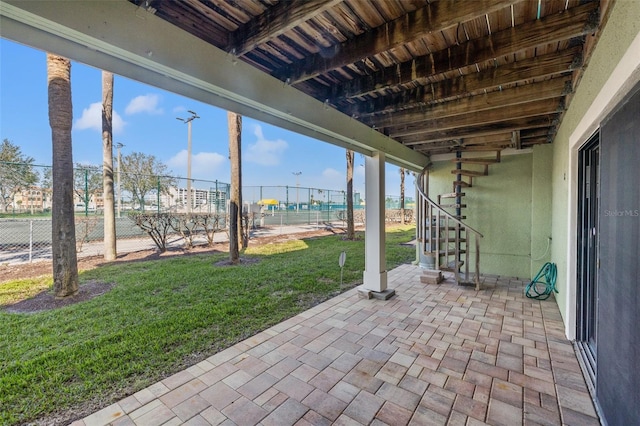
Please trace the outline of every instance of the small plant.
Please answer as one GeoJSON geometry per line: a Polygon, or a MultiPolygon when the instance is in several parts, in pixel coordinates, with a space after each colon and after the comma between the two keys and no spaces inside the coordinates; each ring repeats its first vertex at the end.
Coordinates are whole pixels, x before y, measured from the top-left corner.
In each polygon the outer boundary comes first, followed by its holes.
{"type": "Polygon", "coordinates": [[[165,252],[167,247],[167,240],[168,232],[172,227],[172,215],[168,213],[161,213],[151,214],[132,212],[128,216],[136,225],[150,236],[160,251],[161,252],[165,252]]]}
{"type": "Polygon", "coordinates": [[[76,243],[76,248],[77,252],[82,252],[82,249],[84,242],[89,240],[89,235],[95,228],[98,222],[98,218],[94,216],[84,216],[80,217],[76,216],[75,219],[76,243]]]}
{"type": "Polygon", "coordinates": [[[196,215],[187,213],[189,214],[171,214],[169,215],[171,227],[176,232],[181,235],[184,240],[185,249],[191,249],[193,246],[193,239],[197,234],[200,223],[196,219],[196,215]]]}
{"type": "Polygon", "coordinates": [[[199,228],[203,230],[206,237],[208,246],[212,247],[214,243],[214,237],[216,232],[225,230],[224,226],[222,225],[220,219],[224,217],[217,213],[212,214],[202,214],[194,215],[193,220],[198,224],[199,228]]]}

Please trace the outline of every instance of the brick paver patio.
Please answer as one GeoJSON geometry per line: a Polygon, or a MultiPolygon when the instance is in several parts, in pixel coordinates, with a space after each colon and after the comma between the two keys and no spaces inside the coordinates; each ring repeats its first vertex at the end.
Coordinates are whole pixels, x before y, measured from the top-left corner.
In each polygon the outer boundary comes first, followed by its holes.
{"type": "Polygon", "coordinates": [[[599,425],[598,420],[571,343],[564,336],[559,310],[553,300],[539,302],[523,296],[524,283],[516,279],[485,276],[482,291],[456,286],[450,279],[438,285],[420,284],[420,267],[405,264],[388,273],[389,287],[396,290],[396,296],[388,301],[359,299],[355,289],[327,301],[79,421],[74,425],[255,425],[385,425],[521,425],[599,425]]]}

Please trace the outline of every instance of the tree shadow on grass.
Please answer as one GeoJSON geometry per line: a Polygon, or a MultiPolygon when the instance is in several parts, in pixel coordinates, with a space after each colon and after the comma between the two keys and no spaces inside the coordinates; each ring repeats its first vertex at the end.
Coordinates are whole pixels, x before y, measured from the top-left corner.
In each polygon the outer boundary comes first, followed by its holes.
{"type": "Polygon", "coordinates": [[[107,293],[116,285],[113,283],[107,283],[96,281],[90,281],[79,286],[79,290],[75,295],[60,299],[56,299],[51,289],[45,290],[33,296],[10,305],[4,307],[5,312],[19,314],[29,314],[56,309],[82,302],[87,301],[107,293]]]}

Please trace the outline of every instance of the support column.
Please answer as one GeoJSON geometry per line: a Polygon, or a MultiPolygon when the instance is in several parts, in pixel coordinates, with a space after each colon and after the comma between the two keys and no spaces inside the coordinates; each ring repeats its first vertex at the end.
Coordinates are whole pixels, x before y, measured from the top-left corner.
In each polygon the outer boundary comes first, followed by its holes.
{"type": "Polygon", "coordinates": [[[365,270],[363,276],[363,284],[359,289],[360,295],[367,298],[373,297],[387,300],[394,295],[395,291],[387,288],[387,279],[385,245],[385,158],[384,153],[377,152],[373,156],[365,158],[365,199],[366,203],[365,214],[365,270]]]}

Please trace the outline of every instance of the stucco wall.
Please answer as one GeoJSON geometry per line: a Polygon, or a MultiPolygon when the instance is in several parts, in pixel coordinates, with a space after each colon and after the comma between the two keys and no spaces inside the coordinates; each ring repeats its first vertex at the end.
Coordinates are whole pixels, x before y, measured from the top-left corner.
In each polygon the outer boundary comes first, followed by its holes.
{"type": "MultiPolygon", "coordinates": [[[[575,258],[571,256],[575,235],[574,225],[576,211],[575,207],[576,203],[577,170],[576,163],[578,146],[571,146],[570,140],[579,125],[586,126],[582,118],[587,114],[623,57],[640,57],[640,51],[630,52],[629,48],[640,32],[640,1],[630,0],[619,0],[614,3],[607,23],[601,35],[590,61],[567,112],[566,112],[553,144],[552,191],[552,234],[551,255],[558,267],[558,278],[557,285],[559,292],[556,297],[561,313],[567,325],[567,333],[571,338],[573,318],[569,312],[575,304],[573,299],[575,290],[569,289],[569,280],[575,280],[575,258]]],[[[591,123],[586,123],[587,127],[580,139],[585,143],[591,133],[597,129],[598,118],[591,123]]]]}
{"type": "Polygon", "coordinates": [[[553,145],[538,145],[533,148],[532,169],[532,186],[531,233],[531,249],[530,278],[533,278],[543,265],[547,262],[553,262],[557,261],[551,255],[552,231],[552,187],[551,183],[552,179],[553,145]]]}

